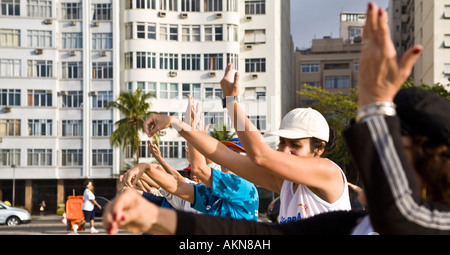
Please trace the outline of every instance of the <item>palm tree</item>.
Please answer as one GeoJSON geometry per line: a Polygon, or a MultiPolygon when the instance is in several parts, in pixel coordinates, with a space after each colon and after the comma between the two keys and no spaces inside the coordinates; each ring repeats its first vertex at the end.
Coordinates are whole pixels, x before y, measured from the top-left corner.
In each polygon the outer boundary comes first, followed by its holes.
{"type": "MultiPolygon", "coordinates": [[[[106,108],[114,108],[118,109],[123,117],[114,124],[118,127],[111,135],[110,140],[111,145],[115,147],[122,145],[124,151],[129,144],[130,146],[131,154],[136,154],[136,162],[139,162],[140,146],[141,141],[139,137],[140,132],[143,132],[143,126],[145,119],[151,112],[149,111],[150,107],[149,99],[155,96],[153,93],[143,93],[141,89],[137,89],[135,93],[129,92],[121,92],[117,100],[108,103],[106,108]]],[[[154,138],[158,140],[158,137],[154,138]]]]}
{"type": "Polygon", "coordinates": [[[210,136],[215,138],[220,141],[228,141],[232,139],[235,135],[237,133],[229,131],[232,128],[230,128],[223,124],[219,124],[219,126],[217,129],[215,124],[214,126],[213,124],[213,131],[212,129],[209,133],[210,136]]]}

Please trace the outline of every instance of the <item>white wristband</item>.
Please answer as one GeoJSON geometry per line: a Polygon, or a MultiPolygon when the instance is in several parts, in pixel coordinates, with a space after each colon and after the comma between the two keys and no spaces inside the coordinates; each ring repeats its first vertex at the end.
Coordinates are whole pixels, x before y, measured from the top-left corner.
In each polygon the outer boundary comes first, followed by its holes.
{"type": "Polygon", "coordinates": [[[358,109],[356,117],[356,122],[360,122],[365,118],[376,115],[395,116],[396,114],[396,107],[394,103],[392,102],[376,102],[361,107],[358,109]]]}

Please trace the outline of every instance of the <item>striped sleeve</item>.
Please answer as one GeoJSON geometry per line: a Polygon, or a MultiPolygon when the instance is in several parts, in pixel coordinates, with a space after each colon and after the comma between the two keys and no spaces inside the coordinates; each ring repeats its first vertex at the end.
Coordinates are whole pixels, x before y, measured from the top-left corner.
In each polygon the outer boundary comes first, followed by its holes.
{"type": "Polygon", "coordinates": [[[450,207],[421,199],[418,190],[412,167],[407,160],[402,144],[400,132],[400,123],[398,117],[390,117],[378,116],[368,120],[364,123],[354,125],[344,132],[344,136],[348,145],[356,166],[362,177],[372,224],[377,232],[384,234],[450,234],[450,207]]]}

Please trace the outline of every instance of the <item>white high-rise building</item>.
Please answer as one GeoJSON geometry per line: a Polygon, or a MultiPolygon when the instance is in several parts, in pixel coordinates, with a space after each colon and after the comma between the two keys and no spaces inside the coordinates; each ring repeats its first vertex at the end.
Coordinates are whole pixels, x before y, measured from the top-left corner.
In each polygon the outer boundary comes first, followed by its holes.
{"type": "MultiPolygon", "coordinates": [[[[116,99],[121,91],[133,91],[140,88],[157,96],[151,100],[151,110],[182,117],[187,104],[185,97],[189,92],[202,105],[205,124],[210,123],[232,125],[222,107],[220,84],[227,63],[234,63],[241,76],[241,102],[250,118],[264,132],[278,127],[283,115],[294,106],[295,90],[294,82],[293,45],[290,33],[290,1],[284,0],[39,0],[0,0],[0,200],[11,200],[15,194],[15,203],[35,212],[42,200],[46,201],[48,210],[53,210],[71,194],[81,195],[84,188],[80,185],[84,179],[94,179],[97,195],[112,198],[115,194],[117,176],[130,156],[109,144],[109,138],[115,123],[121,117],[116,109],[105,109],[106,103],[116,99]]],[[[161,133],[161,149],[163,157],[179,171],[188,165],[184,149],[185,141],[172,129],[161,133]]],[[[143,141],[140,161],[153,161],[143,141]]],[[[149,140],[143,133],[142,141],[149,140]]]]}
{"type": "Polygon", "coordinates": [[[119,14],[118,1],[108,0],[0,0],[0,185],[0,199],[7,200],[35,211],[41,201],[46,201],[48,210],[56,210],[57,204],[63,203],[69,194],[83,195],[82,181],[88,178],[96,180],[97,192],[105,194],[115,191],[115,177],[119,172],[119,150],[111,147],[109,137],[113,129],[113,124],[119,117],[116,111],[105,109],[105,103],[114,99],[119,93],[120,64],[119,59],[119,14]]]}
{"type": "MultiPolygon", "coordinates": [[[[293,83],[293,45],[290,34],[290,1],[260,0],[182,0],[140,1],[123,1],[121,8],[125,9],[122,26],[123,75],[121,81],[123,89],[132,91],[140,88],[147,92],[153,92],[157,97],[151,100],[152,111],[168,114],[183,118],[187,103],[187,94],[191,94],[202,106],[204,123],[218,127],[222,124],[232,127],[228,114],[222,107],[220,82],[228,63],[233,63],[240,74],[240,92],[241,102],[251,120],[264,132],[278,127],[283,115],[294,106],[295,90],[293,83]]],[[[186,142],[174,129],[162,131],[160,148],[165,159],[178,170],[188,166],[185,153],[186,142]]],[[[151,156],[146,147],[147,136],[142,134],[141,161],[152,161],[151,156]]],[[[130,159],[132,155],[125,155],[130,159]]]]}

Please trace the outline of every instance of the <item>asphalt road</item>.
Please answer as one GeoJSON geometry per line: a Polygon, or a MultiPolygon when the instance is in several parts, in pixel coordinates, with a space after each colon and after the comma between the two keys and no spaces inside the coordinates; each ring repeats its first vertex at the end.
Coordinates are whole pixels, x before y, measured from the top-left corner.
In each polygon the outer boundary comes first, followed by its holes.
{"type": "MultiPolygon", "coordinates": [[[[75,233],[72,231],[68,231],[66,224],[62,224],[62,216],[58,215],[36,216],[33,215],[31,223],[22,224],[13,227],[9,227],[5,225],[0,225],[0,235],[72,235],[75,233]]],[[[76,231],[80,235],[106,235],[106,231],[103,229],[102,218],[95,218],[95,227],[100,233],[91,234],[89,230],[89,224],[85,224],[86,230],[82,231],[76,231]]],[[[120,231],[119,234],[125,234],[129,235],[130,234],[124,231],[120,231]]]]}

